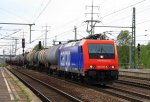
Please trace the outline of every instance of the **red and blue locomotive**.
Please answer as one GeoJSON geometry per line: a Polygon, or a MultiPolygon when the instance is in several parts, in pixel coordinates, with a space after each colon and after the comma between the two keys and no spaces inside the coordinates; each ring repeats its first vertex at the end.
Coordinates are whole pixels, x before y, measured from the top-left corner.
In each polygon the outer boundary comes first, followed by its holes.
{"type": "Polygon", "coordinates": [[[59,70],[70,73],[70,75],[79,76],[83,79],[89,82],[96,83],[104,84],[118,79],[118,58],[116,46],[114,42],[114,40],[90,40],[87,39],[83,40],[76,42],[69,43],[64,45],[59,48],[59,66],[58,70],[59,70]]]}

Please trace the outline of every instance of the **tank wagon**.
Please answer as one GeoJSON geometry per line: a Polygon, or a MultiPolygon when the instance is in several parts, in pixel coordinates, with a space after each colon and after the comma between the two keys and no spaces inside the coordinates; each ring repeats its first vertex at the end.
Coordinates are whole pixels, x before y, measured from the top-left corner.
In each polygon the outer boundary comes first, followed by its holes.
{"type": "Polygon", "coordinates": [[[36,52],[36,50],[32,50],[34,51],[29,52],[26,57],[28,67],[29,66],[33,66],[34,65],[33,61],[34,62],[33,58],[34,60],[34,55],[36,52]]]}
{"type": "Polygon", "coordinates": [[[53,46],[48,49],[44,49],[40,51],[35,51],[29,52],[26,56],[26,61],[27,59],[26,65],[29,66],[35,67],[35,64],[39,70],[40,68],[40,71],[46,71],[49,73],[56,73],[60,76],[63,76],[71,78],[78,80],[89,82],[95,84],[106,84],[113,81],[118,79],[118,58],[116,46],[114,42],[114,40],[97,40],[86,39],[78,41],[53,46]]]}
{"type": "Polygon", "coordinates": [[[6,63],[15,65],[22,66],[23,64],[24,58],[22,54],[18,55],[17,55],[13,57],[11,57],[7,59],[6,58],[6,63]]]}
{"type": "Polygon", "coordinates": [[[59,50],[60,46],[63,46],[61,45],[55,45],[57,46],[53,46],[49,48],[46,52],[46,61],[49,68],[50,66],[51,71],[50,69],[50,72],[57,71],[58,67],[59,69],[58,63],[59,59],[58,55],[59,57],[59,50]]]}

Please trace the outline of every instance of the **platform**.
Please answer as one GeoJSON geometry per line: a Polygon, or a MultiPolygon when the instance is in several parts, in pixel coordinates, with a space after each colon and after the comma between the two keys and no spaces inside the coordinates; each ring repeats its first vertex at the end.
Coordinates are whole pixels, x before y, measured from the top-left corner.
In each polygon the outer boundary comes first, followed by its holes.
{"type": "Polygon", "coordinates": [[[42,102],[35,96],[37,95],[35,95],[25,86],[14,76],[5,68],[4,67],[0,67],[0,102],[42,102]]]}

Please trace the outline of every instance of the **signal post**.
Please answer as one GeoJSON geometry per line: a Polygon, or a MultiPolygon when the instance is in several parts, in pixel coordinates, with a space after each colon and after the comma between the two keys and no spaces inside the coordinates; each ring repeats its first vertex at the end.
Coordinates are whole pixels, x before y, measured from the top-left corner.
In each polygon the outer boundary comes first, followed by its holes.
{"type": "MultiPolygon", "coordinates": [[[[22,38],[22,42],[23,54],[22,52],[23,57],[24,57],[24,53],[25,43],[25,38],[22,38]]],[[[23,67],[24,65],[24,58],[23,59],[23,67]]]]}
{"type": "Polygon", "coordinates": [[[24,53],[25,43],[25,38],[22,38],[22,45],[23,51],[23,55],[24,57],[24,53]]]}

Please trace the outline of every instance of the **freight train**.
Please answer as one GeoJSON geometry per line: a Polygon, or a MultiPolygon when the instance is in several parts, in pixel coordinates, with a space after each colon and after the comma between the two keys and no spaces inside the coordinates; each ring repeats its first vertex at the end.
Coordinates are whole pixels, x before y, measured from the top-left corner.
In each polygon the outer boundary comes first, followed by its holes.
{"type": "Polygon", "coordinates": [[[105,85],[106,84],[111,83],[118,79],[118,60],[117,49],[114,40],[108,40],[88,39],[81,39],[83,40],[68,43],[55,45],[50,47],[46,49],[43,49],[39,51],[34,50],[30,52],[25,54],[24,56],[20,55],[15,56],[14,58],[9,59],[8,58],[6,62],[10,64],[21,65],[23,65],[29,68],[35,69],[40,71],[44,71],[51,74],[55,73],[60,76],[63,76],[77,80],[85,81],[87,83],[97,84],[101,84],[105,85]]]}

